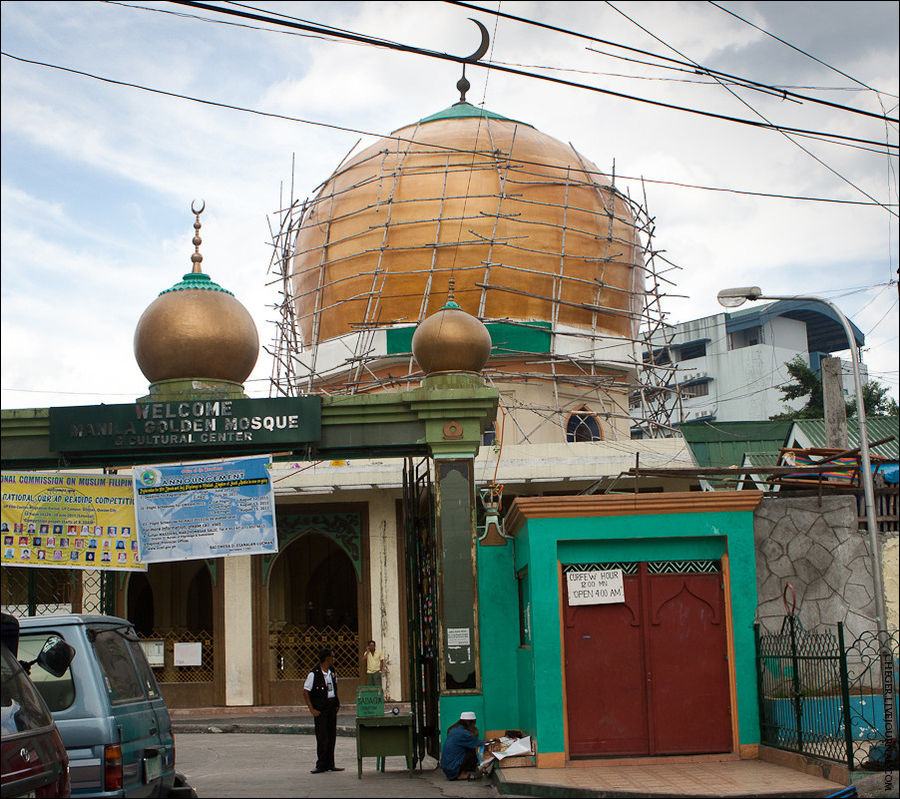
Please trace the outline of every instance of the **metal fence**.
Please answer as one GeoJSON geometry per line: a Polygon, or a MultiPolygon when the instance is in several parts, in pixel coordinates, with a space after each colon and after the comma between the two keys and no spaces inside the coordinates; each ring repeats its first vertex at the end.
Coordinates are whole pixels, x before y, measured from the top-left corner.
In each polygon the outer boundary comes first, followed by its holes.
{"type": "Polygon", "coordinates": [[[339,675],[357,675],[359,668],[361,647],[358,633],[347,626],[333,627],[318,627],[310,625],[272,624],[269,633],[269,642],[271,678],[275,680],[303,680],[318,663],[318,653],[322,647],[333,648],[335,669],[339,675]]]}
{"type": "Polygon", "coordinates": [[[145,651],[159,683],[187,683],[210,682],[214,679],[215,669],[215,649],[213,637],[209,632],[202,630],[194,632],[184,628],[172,628],[164,630],[154,629],[150,635],[137,635],[145,645],[145,651]],[[176,648],[182,644],[199,644],[199,651],[192,650],[193,656],[188,663],[183,663],[176,648]]]}
{"type": "Polygon", "coordinates": [[[80,570],[59,568],[3,566],[0,599],[3,611],[18,617],[40,616],[63,613],[85,613],[112,614],[114,610],[114,573],[97,570],[80,570]]]}
{"type": "Polygon", "coordinates": [[[778,634],[762,633],[756,624],[758,688],[761,742],[769,746],[845,763],[849,769],[884,770],[897,767],[897,741],[890,733],[896,708],[898,639],[896,630],[883,639],[875,632],[866,632],[849,644],[845,643],[843,625],[838,623],[835,631],[806,631],[796,616],[787,615],[778,634]]]}

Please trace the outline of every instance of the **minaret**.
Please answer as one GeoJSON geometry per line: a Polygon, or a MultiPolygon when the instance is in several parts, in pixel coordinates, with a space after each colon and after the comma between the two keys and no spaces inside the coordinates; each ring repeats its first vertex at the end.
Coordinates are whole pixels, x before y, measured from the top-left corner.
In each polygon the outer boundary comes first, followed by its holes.
{"type": "Polygon", "coordinates": [[[185,274],[180,282],[161,292],[142,314],[135,331],[134,350],[137,363],[150,384],[150,394],[141,401],[160,401],[193,397],[244,398],[243,384],[254,368],[259,352],[259,341],[256,327],[250,314],[234,295],[214,282],[201,269],[203,257],[200,251],[200,215],[205,208],[205,203],[198,209],[190,207],[195,216],[191,273],[185,274]]]}
{"type": "Polygon", "coordinates": [[[414,358],[426,375],[441,373],[480,373],[490,355],[491,343],[490,333],[482,322],[462,309],[454,300],[455,279],[451,276],[449,280],[447,301],[444,306],[423,321],[416,329],[412,338],[412,347],[414,358]]]}

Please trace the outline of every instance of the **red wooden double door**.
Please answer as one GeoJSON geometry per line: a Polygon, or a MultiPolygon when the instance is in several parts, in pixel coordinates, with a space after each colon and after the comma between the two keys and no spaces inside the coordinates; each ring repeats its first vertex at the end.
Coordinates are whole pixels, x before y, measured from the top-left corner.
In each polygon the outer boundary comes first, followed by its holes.
{"type": "Polygon", "coordinates": [[[623,568],[625,603],[569,607],[565,582],[563,586],[565,666],[569,748],[570,758],[715,753],[732,751],[732,735],[723,576],[719,560],[564,565],[564,571],[623,568]]]}

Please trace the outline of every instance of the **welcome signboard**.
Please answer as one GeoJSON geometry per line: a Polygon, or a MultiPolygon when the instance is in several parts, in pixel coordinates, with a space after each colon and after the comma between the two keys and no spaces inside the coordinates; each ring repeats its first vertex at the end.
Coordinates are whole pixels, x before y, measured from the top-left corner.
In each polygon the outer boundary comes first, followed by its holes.
{"type": "Polygon", "coordinates": [[[153,453],[175,449],[186,451],[208,451],[216,447],[235,447],[249,451],[270,451],[293,448],[301,444],[318,441],[321,435],[321,397],[284,397],[265,399],[203,400],[160,402],[141,402],[132,404],[50,408],[50,450],[62,452],[108,452],[118,450],[129,453],[153,453]]]}

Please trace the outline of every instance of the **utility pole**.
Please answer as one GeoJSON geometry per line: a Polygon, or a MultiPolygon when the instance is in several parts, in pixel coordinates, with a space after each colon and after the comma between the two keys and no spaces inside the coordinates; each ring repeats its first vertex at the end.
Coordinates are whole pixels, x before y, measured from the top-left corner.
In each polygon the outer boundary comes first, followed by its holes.
{"type": "Polygon", "coordinates": [[[823,389],[826,447],[847,450],[849,446],[847,428],[846,405],[843,388],[841,359],[834,357],[826,357],[821,360],[821,376],[823,389]]]}

